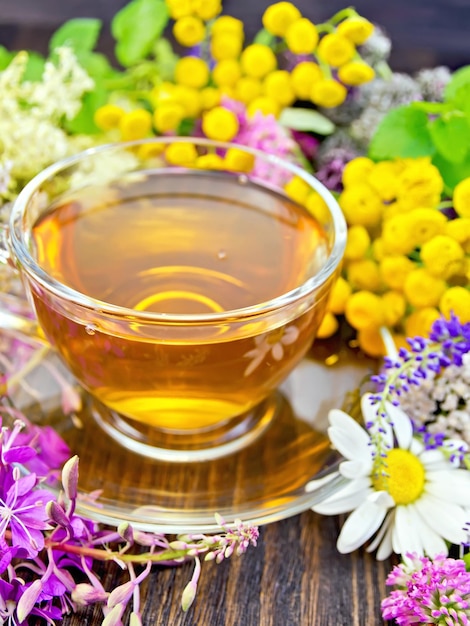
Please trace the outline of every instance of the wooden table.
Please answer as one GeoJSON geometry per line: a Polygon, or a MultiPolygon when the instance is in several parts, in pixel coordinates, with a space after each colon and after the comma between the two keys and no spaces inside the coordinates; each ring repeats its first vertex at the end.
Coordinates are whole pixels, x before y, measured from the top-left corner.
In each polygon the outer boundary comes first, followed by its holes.
{"type": "MultiPolygon", "coordinates": [[[[241,558],[233,558],[218,565],[211,563],[204,564],[197,599],[186,615],[180,609],[181,594],[192,573],[192,563],[172,568],[155,567],[144,586],[143,626],[163,625],[186,626],[367,626],[383,624],[380,618],[380,603],[385,594],[385,579],[393,564],[391,560],[380,563],[362,549],[351,555],[339,555],[335,545],[342,521],[342,517],[324,517],[307,510],[300,515],[262,527],[258,547],[250,550],[241,558]]],[[[427,7],[429,19],[417,40],[421,47],[421,54],[404,58],[409,23],[418,7],[404,1],[390,13],[390,8],[383,14],[384,20],[389,20],[402,67],[417,69],[421,59],[454,64],[463,58],[461,45],[463,4],[457,0],[441,0],[431,7],[428,2],[419,4],[427,7]],[[449,32],[453,23],[458,36],[445,39],[435,36],[443,26],[444,8],[449,32]],[[433,47],[441,52],[430,54],[433,47]]],[[[15,49],[26,47],[44,51],[46,39],[57,25],[57,16],[70,17],[74,14],[82,15],[86,2],[64,3],[59,0],[2,0],[2,14],[0,18],[0,43],[15,49]]],[[[64,619],[63,626],[98,625],[102,619],[101,608],[95,607],[64,619]]],[[[100,3],[88,2],[88,13],[106,18],[126,2],[106,0],[100,3]]],[[[107,587],[112,588],[126,579],[116,566],[108,564],[101,569],[107,587]]],[[[258,5],[242,0],[232,9],[241,16],[261,12],[258,5]]],[[[367,14],[359,1],[357,7],[367,14]]],[[[346,4],[335,2],[338,8],[346,4]]]]}

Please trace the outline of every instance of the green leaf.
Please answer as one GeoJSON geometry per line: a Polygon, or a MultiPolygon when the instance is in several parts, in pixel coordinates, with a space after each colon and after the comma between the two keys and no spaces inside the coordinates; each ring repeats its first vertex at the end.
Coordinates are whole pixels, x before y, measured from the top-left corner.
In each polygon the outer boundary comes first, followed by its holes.
{"type": "Polygon", "coordinates": [[[428,128],[428,114],[409,105],[404,105],[391,110],[381,121],[369,145],[369,157],[375,160],[393,159],[398,157],[405,158],[413,158],[432,155],[435,150],[428,128]]]}
{"type": "Polygon", "coordinates": [[[73,134],[90,134],[90,135],[99,133],[100,131],[94,122],[94,115],[97,109],[107,103],[108,91],[103,87],[99,85],[96,85],[94,90],[85,94],[83,98],[82,108],[75,118],[67,122],[66,125],[68,131],[73,134]]]}
{"type": "Polygon", "coordinates": [[[4,46],[0,46],[0,71],[4,70],[10,63],[14,57],[15,53],[8,51],[4,46]]]}
{"type": "Polygon", "coordinates": [[[22,80],[25,81],[32,81],[30,82],[40,81],[43,75],[44,70],[45,66],[45,59],[39,54],[35,52],[28,51],[28,60],[24,74],[22,80]]]}
{"type": "Polygon", "coordinates": [[[101,27],[101,21],[93,18],[75,18],[68,21],[64,24],[53,34],[49,43],[49,48],[52,53],[57,47],[66,46],[72,48],[75,52],[88,51],[92,51],[96,45],[101,27]]]}
{"type": "Polygon", "coordinates": [[[263,28],[255,35],[254,39],[254,43],[265,45],[271,47],[275,41],[275,37],[265,29],[263,28]]]}
{"type": "Polygon", "coordinates": [[[165,0],[133,0],[122,8],[114,17],[111,24],[111,31],[117,42],[115,50],[116,57],[123,66],[128,67],[146,58],[152,50],[155,40],[159,38],[168,22],[169,15],[165,0]]]}
{"type": "Polygon", "coordinates": [[[284,126],[292,130],[304,131],[317,133],[321,135],[328,135],[333,133],[335,129],[333,122],[316,110],[303,108],[285,108],[280,115],[279,122],[284,126]]]}
{"type": "Polygon", "coordinates": [[[420,101],[416,101],[409,104],[409,106],[415,109],[423,111],[429,114],[434,115],[441,114],[446,112],[452,110],[452,106],[447,103],[435,102],[420,101]]]}
{"type": "Polygon", "coordinates": [[[450,162],[439,154],[435,155],[432,160],[434,164],[439,170],[444,181],[447,193],[451,195],[454,188],[459,182],[465,178],[470,177],[470,153],[468,153],[465,159],[460,163],[450,162]]]}
{"type": "Polygon", "coordinates": [[[459,163],[463,161],[468,151],[470,144],[470,126],[464,114],[459,111],[440,116],[428,124],[431,137],[438,152],[448,161],[455,163],[459,163]]]}
{"type": "Polygon", "coordinates": [[[444,93],[445,100],[452,100],[456,97],[457,92],[462,86],[470,84],[470,65],[463,67],[453,73],[450,81],[446,86],[444,93]]]}
{"type": "Polygon", "coordinates": [[[77,59],[80,64],[93,79],[111,78],[121,74],[117,70],[112,67],[105,55],[99,53],[88,51],[81,51],[76,54],[77,59]]]}
{"type": "Polygon", "coordinates": [[[170,43],[167,39],[162,38],[162,39],[157,40],[153,48],[153,53],[159,69],[160,78],[163,80],[172,80],[174,76],[175,67],[179,57],[174,52],[170,43]]]}
{"type": "Polygon", "coordinates": [[[470,123],[470,83],[467,83],[458,88],[455,93],[453,97],[452,102],[455,108],[463,112],[467,117],[470,123]]]}

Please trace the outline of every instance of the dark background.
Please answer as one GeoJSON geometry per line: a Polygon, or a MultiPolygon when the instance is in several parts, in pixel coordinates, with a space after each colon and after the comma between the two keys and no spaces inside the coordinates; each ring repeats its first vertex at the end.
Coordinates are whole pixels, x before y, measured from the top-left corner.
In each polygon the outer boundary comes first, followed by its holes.
{"type": "MultiPolygon", "coordinates": [[[[393,41],[391,64],[395,71],[407,71],[444,64],[454,69],[470,62],[470,0],[357,0],[353,5],[363,15],[384,28],[393,41]]],[[[52,32],[62,23],[71,17],[96,17],[105,21],[99,48],[108,54],[112,49],[112,40],[109,34],[109,22],[112,17],[128,0],[0,0],[0,44],[10,48],[30,48],[34,32],[34,48],[42,52],[47,51],[47,42],[52,32]]],[[[261,16],[265,8],[270,4],[269,0],[223,0],[224,12],[244,20],[248,36],[257,31],[261,24],[261,16]]],[[[299,9],[314,22],[319,22],[331,16],[335,11],[348,6],[348,2],[341,0],[293,0],[299,9]]]]}

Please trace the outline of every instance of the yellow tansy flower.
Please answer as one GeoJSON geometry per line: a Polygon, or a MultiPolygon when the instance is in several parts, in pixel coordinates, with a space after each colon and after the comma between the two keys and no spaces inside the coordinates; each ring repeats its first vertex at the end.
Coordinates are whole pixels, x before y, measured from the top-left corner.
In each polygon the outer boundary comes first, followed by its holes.
{"type": "Polygon", "coordinates": [[[416,245],[421,245],[435,236],[444,233],[446,225],[447,219],[441,212],[435,209],[418,208],[407,214],[407,226],[410,231],[410,235],[413,239],[416,245]]]}
{"type": "Polygon", "coordinates": [[[185,117],[191,118],[195,118],[200,114],[201,108],[201,99],[199,90],[183,85],[176,85],[174,91],[174,101],[180,104],[185,109],[185,117]]]}
{"type": "Polygon", "coordinates": [[[202,119],[202,129],[204,133],[208,138],[221,141],[229,141],[234,138],[238,131],[239,127],[238,119],[234,113],[222,106],[218,106],[205,113],[202,119]]]}
{"type": "Polygon", "coordinates": [[[166,5],[168,9],[171,19],[177,20],[189,16],[193,14],[193,0],[165,0],[166,5]]]}
{"type": "Polygon", "coordinates": [[[310,186],[304,179],[299,176],[293,176],[284,186],[284,190],[287,195],[293,200],[299,204],[304,205],[311,190],[310,186]]]}
{"type": "Polygon", "coordinates": [[[214,18],[221,13],[222,9],[222,0],[192,0],[193,10],[195,14],[203,20],[208,21],[214,18]]]}
{"type": "Polygon", "coordinates": [[[382,199],[388,203],[395,199],[397,192],[397,165],[395,161],[383,161],[372,165],[368,173],[367,182],[372,186],[382,199]]]}
{"type": "Polygon", "coordinates": [[[187,56],[179,59],[175,68],[175,79],[177,83],[190,87],[198,89],[204,87],[209,82],[209,69],[207,63],[201,58],[193,56],[187,56]]]}
{"type": "Polygon", "coordinates": [[[470,177],[459,182],[456,186],[453,193],[453,200],[454,208],[458,215],[465,218],[470,218],[470,177]]]}
{"type": "Polygon", "coordinates": [[[349,228],[346,246],[344,254],[344,259],[349,261],[362,259],[368,250],[371,243],[371,238],[366,228],[362,225],[354,225],[349,228]]]}
{"type": "Polygon", "coordinates": [[[221,156],[216,154],[211,153],[203,155],[197,157],[195,164],[195,166],[202,169],[211,170],[220,170],[225,168],[224,160],[221,156]]]}
{"type": "Polygon", "coordinates": [[[348,280],[354,289],[376,292],[378,291],[381,285],[381,279],[378,265],[373,259],[362,259],[355,261],[351,261],[347,264],[346,271],[348,280]]]}
{"type": "Polygon", "coordinates": [[[244,72],[247,75],[254,78],[262,78],[275,69],[277,65],[277,61],[274,52],[268,46],[261,44],[251,44],[243,50],[240,61],[244,72]]]}
{"type": "Polygon", "coordinates": [[[250,103],[247,108],[247,113],[249,117],[254,116],[258,111],[264,115],[272,115],[276,117],[280,114],[280,107],[278,103],[274,100],[266,96],[259,96],[250,103]]]}
{"type": "Polygon", "coordinates": [[[324,316],[317,332],[317,339],[325,339],[334,335],[337,331],[339,327],[339,323],[337,319],[332,312],[327,311],[324,316]]]}
{"type": "Polygon", "coordinates": [[[301,18],[301,13],[291,2],[287,2],[278,2],[271,5],[266,9],[262,17],[262,22],[265,29],[273,35],[283,37],[286,31],[290,25],[301,18]]]}
{"type": "Polygon", "coordinates": [[[236,59],[226,59],[218,62],[214,67],[212,71],[212,77],[217,86],[229,87],[233,86],[237,83],[241,76],[242,72],[240,65],[236,59]]]}
{"type": "Polygon", "coordinates": [[[359,183],[365,183],[368,181],[368,177],[374,166],[374,162],[370,159],[366,157],[357,157],[346,163],[342,175],[342,181],[344,186],[350,186],[359,183]]]}
{"type": "Polygon", "coordinates": [[[147,110],[141,109],[137,109],[124,114],[120,119],[119,126],[122,139],[126,141],[140,139],[147,137],[151,131],[152,125],[152,115],[147,110]]]}
{"type": "Polygon", "coordinates": [[[94,115],[94,122],[100,129],[105,131],[117,128],[121,119],[125,115],[125,110],[118,106],[113,104],[107,104],[97,109],[94,115]]]}
{"type": "Polygon", "coordinates": [[[367,328],[360,329],[357,334],[357,339],[360,349],[366,354],[372,357],[380,357],[386,355],[386,349],[380,332],[380,328],[376,326],[367,328]]]}
{"type": "Polygon", "coordinates": [[[462,268],[462,262],[465,255],[464,251],[457,241],[446,235],[437,235],[423,244],[420,254],[421,259],[428,271],[435,276],[446,279],[458,273],[462,268]]]}
{"type": "Polygon", "coordinates": [[[240,38],[243,38],[244,29],[244,25],[242,21],[231,16],[225,15],[217,18],[212,25],[211,30],[212,37],[213,36],[230,33],[234,34],[240,38]]]}
{"type": "Polygon", "coordinates": [[[228,32],[230,33],[225,33],[217,34],[212,37],[210,46],[211,48],[211,54],[215,61],[219,61],[227,59],[235,59],[239,57],[243,46],[243,39],[237,34],[228,32]]]}
{"type": "Polygon", "coordinates": [[[346,319],[352,327],[358,330],[373,327],[379,327],[384,324],[385,316],[384,306],[380,296],[366,290],[354,293],[350,296],[346,304],[345,313],[346,319]]]}
{"type": "Polygon", "coordinates": [[[445,281],[432,275],[424,268],[418,268],[413,270],[406,276],[403,288],[404,295],[409,303],[413,306],[418,308],[431,307],[437,306],[446,289],[446,285],[445,281]]]}
{"type": "Polygon", "coordinates": [[[294,21],[286,30],[284,37],[286,44],[290,51],[296,54],[311,54],[317,46],[319,36],[315,25],[308,18],[301,18],[301,19],[294,21]]]}
{"type": "Polygon", "coordinates": [[[441,315],[437,308],[433,307],[425,307],[412,312],[406,318],[404,324],[405,332],[408,337],[413,337],[417,336],[426,337],[428,336],[433,324],[441,315]]]}
{"type": "Polygon", "coordinates": [[[198,156],[197,150],[194,144],[190,142],[175,142],[167,146],[165,153],[165,158],[169,164],[177,166],[193,166],[198,156]]]}
{"type": "Polygon", "coordinates": [[[352,287],[341,275],[334,284],[331,291],[328,303],[328,309],[331,313],[339,315],[344,313],[346,306],[346,304],[352,292],[352,287]]]}
{"type": "Polygon", "coordinates": [[[397,160],[403,166],[397,181],[398,191],[398,195],[402,209],[414,210],[417,207],[423,207],[427,208],[436,207],[440,201],[441,196],[444,186],[443,180],[437,167],[432,164],[429,158],[423,157],[421,158],[397,160]]]}
{"type": "Polygon", "coordinates": [[[353,60],[341,66],[338,70],[338,78],[344,83],[348,85],[355,86],[361,85],[374,79],[375,73],[374,69],[369,65],[363,61],[357,60],[353,60]]]}
{"type": "Polygon", "coordinates": [[[382,239],[385,252],[389,254],[406,255],[410,253],[418,245],[415,237],[411,230],[410,222],[408,218],[408,214],[399,214],[385,220],[382,231],[382,239]]]}
{"type": "Polygon", "coordinates": [[[441,312],[446,318],[450,318],[452,312],[457,316],[462,323],[470,322],[470,293],[467,288],[459,286],[455,286],[447,289],[440,299],[439,306],[441,312]]]}
{"type": "Polygon", "coordinates": [[[286,107],[292,104],[295,99],[295,93],[292,86],[289,72],[282,70],[275,70],[265,77],[263,86],[266,96],[278,102],[282,107],[286,107]]]}
{"type": "Polygon", "coordinates": [[[330,219],[331,213],[325,201],[321,195],[317,191],[311,190],[305,201],[305,206],[309,213],[315,217],[319,224],[327,224],[330,219]]]}
{"type": "Polygon", "coordinates": [[[381,295],[385,313],[385,323],[388,327],[392,327],[398,324],[404,317],[406,309],[406,301],[402,293],[398,291],[389,291],[381,295]]]}
{"type": "Polygon", "coordinates": [[[357,45],[363,44],[370,36],[374,30],[374,25],[366,19],[360,16],[352,16],[341,22],[337,27],[337,32],[341,35],[357,45]]]}
{"type": "Polygon", "coordinates": [[[206,87],[200,91],[200,97],[201,107],[204,111],[212,108],[220,104],[221,97],[221,93],[219,89],[214,87],[206,87]]]}
{"type": "Polygon", "coordinates": [[[383,207],[380,197],[369,185],[362,183],[357,184],[346,187],[340,195],[338,200],[347,221],[349,225],[361,225],[369,228],[377,226],[381,220],[383,207]]]}
{"type": "Polygon", "coordinates": [[[313,83],[317,82],[323,78],[322,71],[317,63],[309,61],[304,61],[297,64],[291,72],[291,84],[295,94],[299,99],[306,100],[310,99],[310,96],[313,83]]]}
{"type": "Polygon", "coordinates": [[[234,87],[235,91],[235,98],[241,102],[247,105],[257,97],[261,95],[262,91],[262,83],[257,79],[246,76],[239,79],[234,87]]]}
{"type": "Polygon", "coordinates": [[[314,104],[329,108],[338,106],[343,103],[347,95],[347,90],[344,85],[333,79],[324,78],[324,79],[318,81],[313,84],[310,93],[310,98],[314,104]]]}
{"type": "Polygon", "coordinates": [[[163,133],[170,131],[175,131],[185,116],[185,109],[180,103],[168,101],[170,102],[160,104],[155,110],[153,116],[153,122],[155,127],[158,132],[163,133]]]}
{"type": "Polygon", "coordinates": [[[191,15],[177,20],[174,24],[173,29],[173,34],[178,43],[186,47],[191,47],[196,45],[204,39],[206,30],[203,21],[195,16],[191,15]]]}
{"type": "Polygon", "coordinates": [[[155,141],[141,144],[138,149],[137,153],[139,159],[144,161],[150,159],[160,156],[164,152],[165,148],[165,144],[155,141]]]}
{"type": "Polygon", "coordinates": [[[407,275],[416,268],[412,260],[403,255],[395,255],[393,256],[384,256],[380,261],[379,266],[381,277],[381,279],[386,286],[394,290],[402,290],[407,275]]]}
{"type": "Polygon", "coordinates": [[[457,218],[447,222],[446,225],[445,233],[451,237],[460,244],[466,253],[466,254],[470,254],[470,218],[457,218]]]}
{"type": "Polygon", "coordinates": [[[328,33],[322,37],[318,45],[318,53],[322,60],[333,67],[338,67],[352,60],[355,53],[355,48],[349,39],[337,33],[328,33]]]}
{"type": "Polygon", "coordinates": [[[243,150],[233,147],[232,147],[227,150],[224,161],[224,167],[228,170],[236,172],[245,173],[251,172],[255,164],[255,156],[243,150]]]}

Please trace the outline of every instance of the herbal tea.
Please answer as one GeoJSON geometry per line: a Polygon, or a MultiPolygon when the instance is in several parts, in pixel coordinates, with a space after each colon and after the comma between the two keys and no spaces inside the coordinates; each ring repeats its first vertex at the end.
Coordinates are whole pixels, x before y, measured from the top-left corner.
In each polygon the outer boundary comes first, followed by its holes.
{"type": "Polygon", "coordinates": [[[299,310],[294,318],[276,316],[269,327],[258,322],[256,314],[234,326],[229,316],[216,324],[185,321],[184,326],[171,315],[216,314],[262,304],[297,287],[320,269],[328,254],[327,238],[309,212],[274,192],[256,186],[229,174],[201,172],[169,174],[147,172],[108,187],[87,187],[61,199],[34,225],[33,236],[36,260],[45,271],[65,285],[96,300],[135,311],[119,311],[105,324],[86,324],[33,290],[33,296],[40,324],[80,382],[103,403],[124,416],[170,431],[188,431],[212,426],[250,410],[274,389],[306,352],[322,318],[331,278],[317,293],[315,305],[299,310]],[[141,323],[138,312],[163,314],[157,321],[141,323]]]}

